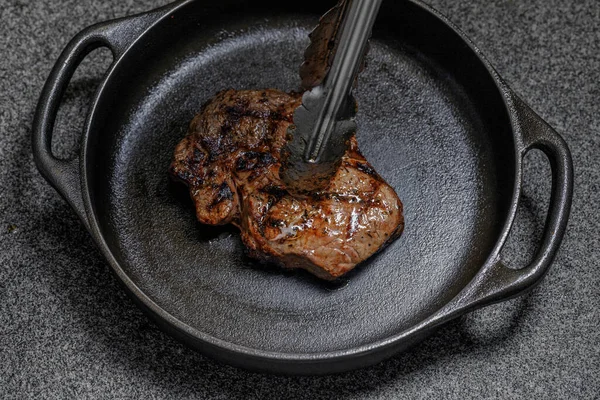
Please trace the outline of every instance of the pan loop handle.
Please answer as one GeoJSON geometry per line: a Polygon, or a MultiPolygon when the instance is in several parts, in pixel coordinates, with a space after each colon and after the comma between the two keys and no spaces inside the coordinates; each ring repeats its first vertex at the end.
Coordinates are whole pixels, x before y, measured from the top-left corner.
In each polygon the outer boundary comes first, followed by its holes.
{"type": "Polygon", "coordinates": [[[52,153],[51,148],[52,135],[58,110],[65,91],[75,71],[86,56],[94,50],[100,47],[106,47],[110,49],[114,58],[113,65],[131,45],[148,27],[165,13],[165,8],[147,13],[99,24],[86,28],[78,34],[70,41],[57,60],[45,84],[39,99],[33,122],[32,141],[34,160],[40,172],[72,207],[89,230],[89,223],[87,219],[82,197],[79,157],[67,161],[56,158],[52,153]]]}
{"type": "Polygon", "coordinates": [[[550,162],[552,173],[552,186],[550,203],[541,244],[532,262],[524,268],[515,270],[505,266],[499,254],[504,243],[491,256],[482,269],[466,287],[449,303],[433,316],[421,323],[422,327],[439,325],[468,311],[524,294],[536,286],[545,275],[558,249],[566,230],[573,195],[573,164],[569,149],[565,141],[540,117],[516,95],[505,86],[505,94],[508,100],[509,112],[514,118],[520,153],[521,160],[531,149],[538,149],[545,153],[550,162]]]}
{"type": "Polygon", "coordinates": [[[513,93],[513,100],[518,121],[520,125],[524,143],[524,148],[521,154],[522,159],[531,149],[539,149],[547,156],[551,166],[552,180],[551,196],[542,241],[534,260],[525,268],[519,271],[526,273],[531,287],[539,282],[546,273],[561,243],[566,230],[572,202],[574,178],[572,157],[568,146],[562,137],[516,95],[513,93]]]}
{"type": "Polygon", "coordinates": [[[550,203],[541,244],[532,262],[524,268],[516,270],[510,269],[504,265],[497,252],[482,271],[455,300],[450,315],[508,299],[526,293],[538,284],[547,272],[565,234],[572,201],[573,189],[573,165],[569,148],[561,136],[557,133],[513,92],[507,88],[510,113],[516,117],[516,127],[522,139],[520,157],[523,158],[531,149],[538,149],[545,153],[549,160],[552,172],[552,185],[550,203]]]}

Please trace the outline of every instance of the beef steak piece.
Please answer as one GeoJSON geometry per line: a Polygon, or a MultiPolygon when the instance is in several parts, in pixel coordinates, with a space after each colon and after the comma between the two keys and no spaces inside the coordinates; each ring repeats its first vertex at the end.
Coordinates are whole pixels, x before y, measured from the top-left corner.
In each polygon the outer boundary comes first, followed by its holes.
{"type": "Polygon", "coordinates": [[[233,224],[240,229],[242,240],[249,250],[250,256],[263,261],[276,263],[285,268],[302,268],[323,279],[332,280],[341,276],[374,254],[400,235],[404,227],[403,206],[393,188],[382,179],[359,151],[356,138],[352,135],[349,146],[326,190],[310,193],[289,193],[280,177],[281,151],[287,139],[287,128],[293,121],[294,110],[301,104],[301,94],[267,90],[222,91],[204,105],[200,113],[191,122],[188,134],[176,147],[170,172],[173,177],[187,185],[195,205],[197,218],[201,223],[213,225],[233,224]]]}

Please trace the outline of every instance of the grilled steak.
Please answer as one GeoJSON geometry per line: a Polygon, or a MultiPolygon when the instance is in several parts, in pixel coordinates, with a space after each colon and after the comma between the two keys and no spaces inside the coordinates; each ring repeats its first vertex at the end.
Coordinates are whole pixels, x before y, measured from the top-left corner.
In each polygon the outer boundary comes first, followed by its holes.
{"type": "Polygon", "coordinates": [[[228,91],[218,93],[191,122],[188,135],[177,145],[170,171],[173,177],[187,185],[195,205],[197,218],[201,223],[214,225],[233,224],[240,229],[242,239],[252,257],[288,268],[302,268],[323,279],[332,280],[346,273],[400,235],[404,226],[401,202],[393,189],[374,170],[360,152],[354,135],[350,140],[350,144],[326,190],[314,193],[290,193],[280,178],[281,151],[287,139],[287,128],[293,121],[294,110],[301,104],[301,94],[269,90],[228,91]]]}

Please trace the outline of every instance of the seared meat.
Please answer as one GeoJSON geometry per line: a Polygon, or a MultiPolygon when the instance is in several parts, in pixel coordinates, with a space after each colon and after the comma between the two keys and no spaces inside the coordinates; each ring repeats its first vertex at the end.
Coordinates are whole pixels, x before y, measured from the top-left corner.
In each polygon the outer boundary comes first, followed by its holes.
{"type": "Polygon", "coordinates": [[[301,95],[297,92],[288,94],[275,90],[259,90],[241,91],[227,90],[217,94],[191,122],[189,133],[176,147],[171,170],[172,176],[186,184],[195,203],[197,217],[200,222],[213,225],[233,224],[241,230],[241,236],[252,257],[288,268],[302,268],[324,279],[330,280],[341,276],[372,255],[400,234],[404,226],[402,204],[393,189],[374,170],[361,154],[354,136],[350,139],[350,144],[337,171],[326,190],[316,193],[290,194],[280,178],[281,150],[286,141],[287,128],[293,121],[294,110],[301,104],[301,95]]]}

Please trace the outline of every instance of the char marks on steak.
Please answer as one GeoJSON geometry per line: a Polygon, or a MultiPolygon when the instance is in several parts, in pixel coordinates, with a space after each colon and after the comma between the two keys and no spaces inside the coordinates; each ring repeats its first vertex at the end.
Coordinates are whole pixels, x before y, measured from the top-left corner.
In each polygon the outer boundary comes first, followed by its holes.
{"type": "Polygon", "coordinates": [[[280,178],[281,151],[287,139],[287,128],[293,121],[294,110],[301,104],[301,94],[268,89],[239,91],[231,90],[222,91],[204,105],[202,110],[191,122],[188,134],[176,147],[170,171],[172,176],[187,185],[195,205],[197,218],[202,223],[214,225],[233,224],[240,229],[242,239],[252,257],[288,268],[303,268],[321,278],[330,280],[340,277],[400,235],[404,226],[402,204],[395,192],[375,171],[359,151],[355,136],[351,137],[349,147],[327,189],[316,193],[290,194],[280,178]]]}

